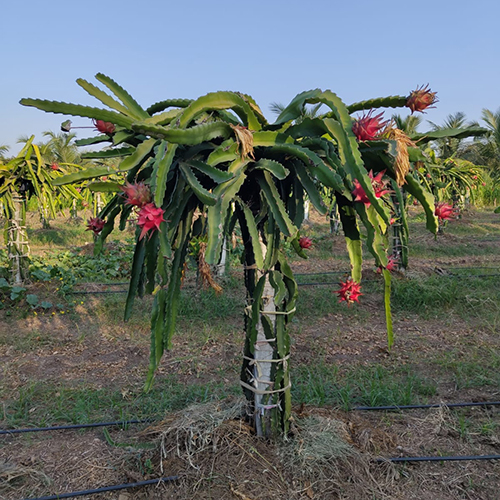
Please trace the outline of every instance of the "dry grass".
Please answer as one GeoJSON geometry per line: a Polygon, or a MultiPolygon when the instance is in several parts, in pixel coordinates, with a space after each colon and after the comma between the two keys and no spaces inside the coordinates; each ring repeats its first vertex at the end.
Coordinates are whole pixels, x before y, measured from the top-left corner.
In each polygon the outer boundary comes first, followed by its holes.
{"type": "Polygon", "coordinates": [[[306,415],[295,415],[292,433],[285,441],[272,443],[256,436],[244,418],[246,404],[244,400],[231,398],[223,401],[191,406],[184,411],[169,415],[164,421],[145,430],[141,435],[152,437],[158,444],[161,473],[171,474],[173,464],[183,464],[184,471],[177,486],[177,498],[240,498],[244,500],[265,499],[340,498],[368,498],[376,491],[379,498],[388,499],[399,498],[383,492],[390,489],[397,475],[395,468],[390,463],[375,464],[373,455],[358,448],[346,423],[320,410],[306,415]],[[208,483],[213,496],[205,497],[208,483]]]}
{"type": "Polygon", "coordinates": [[[28,481],[35,484],[48,485],[50,484],[50,479],[42,472],[32,467],[23,466],[5,461],[0,461],[0,493],[5,492],[5,493],[13,489],[17,489],[21,487],[23,483],[28,481]]]}

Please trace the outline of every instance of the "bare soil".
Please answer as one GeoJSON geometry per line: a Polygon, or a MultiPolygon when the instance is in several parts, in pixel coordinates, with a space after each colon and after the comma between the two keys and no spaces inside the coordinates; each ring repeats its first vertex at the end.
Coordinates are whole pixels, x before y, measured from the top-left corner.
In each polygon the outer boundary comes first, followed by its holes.
{"type": "MultiPolygon", "coordinates": [[[[495,500],[500,498],[500,460],[405,463],[376,462],[381,457],[468,455],[500,455],[500,407],[463,409],[459,414],[444,406],[435,409],[400,412],[345,412],[335,408],[295,407],[293,432],[288,443],[272,443],[255,437],[243,418],[220,419],[219,425],[205,437],[205,446],[192,445],[190,454],[185,436],[175,424],[186,412],[165,416],[165,421],[150,428],[143,425],[124,430],[110,428],[107,436],[102,430],[56,431],[33,434],[0,436],[0,499],[14,500],[140,481],[165,476],[179,476],[173,482],[79,498],[134,499],[294,499],[495,500]],[[302,423],[318,420],[325,430],[332,425],[351,451],[341,453],[305,450],[310,436],[302,423]],[[463,428],[466,422],[474,421],[474,432],[463,428]],[[483,423],[492,432],[478,432],[483,423]]],[[[24,386],[37,381],[69,387],[119,388],[125,398],[142,390],[148,364],[149,324],[108,322],[94,313],[101,298],[89,296],[70,313],[9,315],[0,310],[0,340],[15,336],[15,342],[0,342],[0,382],[6,395],[14,398],[24,386]]],[[[395,344],[390,354],[387,349],[381,296],[364,297],[359,307],[369,316],[369,321],[356,321],[334,313],[299,327],[292,326],[292,359],[296,366],[321,356],[326,362],[342,367],[379,364],[390,366],[418,361],[423,375],[439,377],[432,359],[452,353],[465,361],[470,350],[499,349],[499,332],[494,328],[484,328],[473,318],[465,320],[453,315],[425,320],[410,314],[394,316],[395,344]]],[[[225,341],[178,335],[162,363],[158,377],[174,376],[183,384],[203,384],[210,380],[229,380],[238,376],[243,337],[243,325],[235,320],[225,341]]],[[[439,378],[435,402],[498,401],[500,388],[493,386],[458,389],[450,378],[439,378]]],[[[410,272],[425,274],[455,266],[500,265],[499,255],[486,257],[412,259],[410,272]]],[[[309,260],[294,263],[294,271],[301,273],[343,270],[346,262],[309,260]]],[[[446,245],[457,241],[457,237],[446,235],[436,243],[426,240],[429,244],[446,245]]],[[[54,290],[37,285],[36,293],[52,296],[54,290]]],[[[332,241],[332,245],[342,245],[342,237],[332,241]]],[[[216,403],[210,412],[217,416],[219,409],[216,403]]],[[[201,438],[191,433],[189,444],[201,438]]],[[[470,219],[455,221],[465,227],[470,219]]]]}

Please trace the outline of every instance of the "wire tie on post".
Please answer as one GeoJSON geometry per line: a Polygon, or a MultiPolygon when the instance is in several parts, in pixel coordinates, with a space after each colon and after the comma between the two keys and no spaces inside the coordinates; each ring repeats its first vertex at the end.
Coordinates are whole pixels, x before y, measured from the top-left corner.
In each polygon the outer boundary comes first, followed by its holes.
{"type": "Polygon", "coordinates": [[[276,341],[276,338],[272,338],[270,339],[265,339],[257,340],[255,343],[256,347],[258,345],[269,343],[276,341]]]}
{"type": "Polygon", "coordinates": [[[288,315],[294,313],[296,310],[295,306],[294,308],[289,311],[262,311],[261,309],[260,313],[266,315],[288,315]]]}
{"type": "Polygon", "coordinates": [[[248,364],[251,366],[256,364],[263,363],[278,363],[285,362],[290,358],[290,354],[282,358],[266,360],[257,359],[246,356],[243,356],[243,358],[251,362],[248,364]]]}
{"type": "MultiPolygon", "coordinates": [[[[254,377],[253,380],[254,381],[258,383],[256,384],[262,384],[270,386],[273,386],[274,384],[274,382],[270,381],[262,380],[258,378],[254,377]]],[[[260,373],[259,375],[261,375],[260,373]]]]}
{"type": "Polygon", "coordinates": [[[249,390],[255,394],[261,395],[274,394],[284,392],[291,388],[292,385],[290,381],[289,383],[286,387],[279,389],[264,391],[258,389],[240,380],[240,385],[245,388],[249,390]]]}
{"type": "Polygon", "coordinates": [[[277,408],[281,410],[279,403],[278,404],[274,404],[264,405],[261,404],[257,405],[258,410],[259,409],[261,416],[264,416],[266,410],[270,410],[274,408],[277,408]]]}

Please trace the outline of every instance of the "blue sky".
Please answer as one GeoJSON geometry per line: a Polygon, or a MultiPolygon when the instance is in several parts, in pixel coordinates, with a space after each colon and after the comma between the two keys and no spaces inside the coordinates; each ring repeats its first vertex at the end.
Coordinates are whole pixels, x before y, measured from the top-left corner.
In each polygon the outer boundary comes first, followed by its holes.
{"type": "MultiPolygon", "coordinates": [[[[21,106],[18,101],[25,96],[100,106],[74,82],[80,77],[97,84],[93,75],[102,71],[124,87],[145,107],[159,100],[177,97],[194,98],[215,90],[234,90],[250,94],[255,98],[269,119],[274,118],[268,107],[273,100],[287,104],[297,93],[313,88],[332,89],[348,104],[368,98],[391,95],[406,95],[418,85],[428,84],[438,93],[439,104],[424,115],[424,119],[440,123],[451,113],[463,111],[469,120],[480,120],[482,108],[500,109],[500,2],[496,0],[415,2],[403,1],[270,0],[264,1],[189,0],[177,1],[143,0],[21,1],[11,0],[3,3],[0,37],[2,75],[0,79],[0,144],[11,146],[11,154],[18,151],[17,138],[35,133],[36,140],[42,140],[42,131],[58,131],[64,117],[21,106]]],[[[89,125],[89,119],[73,118],[73,125],[89,125]]],[[[88,136],[90,131],[79,131],[82,137],[88,136]]]]}

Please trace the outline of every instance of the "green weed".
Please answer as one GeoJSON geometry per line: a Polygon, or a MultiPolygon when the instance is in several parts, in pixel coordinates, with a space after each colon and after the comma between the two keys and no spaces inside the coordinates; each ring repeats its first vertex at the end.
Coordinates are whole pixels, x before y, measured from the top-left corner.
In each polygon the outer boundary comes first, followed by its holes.
{"type": "Polygon", "coordinates": [[[456,385],[457,389],[465,389],[489,386],[500,387],[500,354],[494,349],[470,349],[465,359],[463,355],[454,351],[445,354],[434,361],[446,374],[451,374],[456,385]]]}
{"type": "Polygon", "coordinates": [[[147,393],[140,391],[131,393],[106,388],[98,389],[86,386],[74,388],[35,382],[20,388],[16,397],[1,394],[4,401],[2,426],[10,428],[36,426],[40,427],[67,424],[85,424],[95,422],[154,418],[161,419],[165,413],[181,409],[193,403],[201,403],[240,393],[239,386],[227,386],[216,382],[200,385],[186,385],[169,378],[157,382],[151,392],[147,393]]]}
{"type": "Polygon", "coordinates": [[[221,320],[236,315],[242,315],[245,304],[245,293],[242,287],[227,286],[221,294],[216,294],[213,289],[205,290],[198,290],[194,289],[182,291],[182,298],[180,308],[179,315],[193,320],[197,320],[205,322],[213,320],[221,320]]]}
{"type": "Polygon", "coordinates": [[[345,373],[340,373],[337,367],[318,364],[313,367],[305,366],[299,367],[293,374],[293,396],[296,401],[319,406],[327,405],[340,406],[346,409],[357,405],[368,406],[404,405],[419,403],[422,399],[436,394],[436,383],[406,369],[398,371],[390,370],[380,366],[366,367],[350,369],[345,373]]]}
{"type": "Polygon", "coordinates": [[[407,311],[426,316],[430,315],[439,316],[446,312],[451,310],[465,319],[476,316],[483,322],[496,322],[500,313],[498,302],[500,298],[500,290],[499,281],[494,277],[453,275],[447,276],[432,276],[409,279],[393,279],[392,294],[392,303],[395,311],[407,311]]]}
{"type": "Polygon", "coordinates": [[[69,224],[62,227],[43,229],[34,229],[28,228],[28,238],[32,247],[48,247],[52,248],[57,247],[73,247],[76,245],[83,245],[92,241],[92,237],[91,233],[87,232],[85,224],[79,225],[69,225],[69,224]]]}

